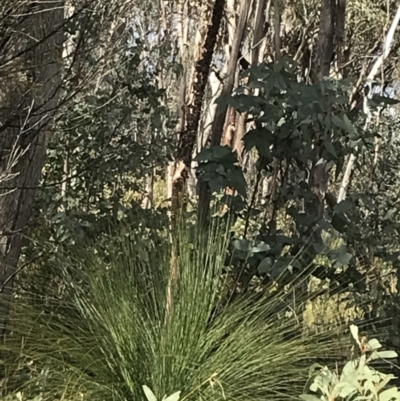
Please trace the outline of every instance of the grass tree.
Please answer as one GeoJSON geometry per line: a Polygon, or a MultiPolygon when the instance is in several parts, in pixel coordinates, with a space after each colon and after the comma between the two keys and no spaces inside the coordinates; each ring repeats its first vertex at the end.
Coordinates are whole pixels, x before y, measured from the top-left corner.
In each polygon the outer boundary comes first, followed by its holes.
{"type": "MultiPolygon", "coordinates": [[[[15,305],[10,324],[12,331],[5,344],[6,376],[2,388],[6,393],[19,392],[24,400],[39,396],[43,400],[65,399],[116,400],[131,400],[144,399],[143,385],[149,387],[159,399],[178,390],[186,399],[241,400],[289,399],[301,393],[311,362],[321,356],[334,355],[342,344],[336,343],[335,333],[314,334],[302,330],[302,307],[307,295],[293,303],[290,291],[266,291],[232,297],[226,278],[226,250],[230,231],[222,223],[214,221],[206,237],[198,228],[178,228],[168,236],[174,244],[153,233],[137,235],[128,230],[105,247],[61,254],[56,265],[61,271],[58,294],[49,295],[49,291],[34,294],[23,294],[15,305]],[[166,304],[172,250],[177,249],[177,279],[173,294],[175,305],[171,314],[166,304]]],[[[302,279],[298,277],[292,288],[302,284],[302,279]]]]}

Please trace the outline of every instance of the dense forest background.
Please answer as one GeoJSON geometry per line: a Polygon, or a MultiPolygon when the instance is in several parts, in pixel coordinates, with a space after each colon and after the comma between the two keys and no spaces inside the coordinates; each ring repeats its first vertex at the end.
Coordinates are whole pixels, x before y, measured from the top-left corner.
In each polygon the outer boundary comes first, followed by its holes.
{"type": "MultiPolygon", "coordinates": [[[[311,364],[311,355],[328,363],[344,359],[349,350],[343,336],[350,323],[358,322],[390,349],[400,350],[400,174],[400,130],[399,107],[400,7],[395,0],[128,0],[2,0],[0,6],[0,309],[2,385],[4,396],[27,400],[88,398],[97,399],[135,399],[144,395],[140,386],[150,384],[159,398],[179,390],[191,397],[204,383],[224,387],[230,399],[263,399],[273,386],[279,387],[273,398],[285,397],[282,382],[293,383],[293,393],[299,392],[300,369],[311,364]],[[167,352],[207,368],[185,371],[183,362],[164,361],[167,352]],[[275,344],[276,355],[261,361],[267,343],[275,344]],[[213,376],[214,362],[223,373],[221,381],[213,376]],[[207,345],[207,350],[192,342],[197,338],[207,345]],[[320,349],[309,348],[318,341],[320,349]]],[[[398,361],[389,368],[397,371],[398,361]]]]}

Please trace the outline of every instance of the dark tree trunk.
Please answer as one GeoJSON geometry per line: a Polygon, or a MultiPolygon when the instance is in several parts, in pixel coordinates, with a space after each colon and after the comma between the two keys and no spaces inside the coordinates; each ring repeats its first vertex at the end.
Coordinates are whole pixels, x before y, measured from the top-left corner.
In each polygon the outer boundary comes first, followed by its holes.
{"type": "Polygon", "coordinates": [[[2,124],[0,130],[0,324],[1,334],[5,333],[5,322],[9,313],[13,290],[13,284],[20,255],[24,230],[31,214],[36,188],[39,182],[46,155],[46,145],[53,113],[57,106],[57,101],[61,80],[62,49],[63,39],[62,27],[64,16],[64,0],[51,3],[41,2],[29,4],[21,10],[11,19],[2,19],[11,23],[7,30],[10,34],[7,44],[0,49],[0,88],[0,120],[2,124]]]}
{"type": "Polygon", "coordinates": [[[175,162],[175,171],[172,186],[172,215],[174,220],[176,215],[183,205],[186,185],[192,160],[192,156],[197,137],[197,133],[200,120],[203,100],[209,74],[212,58],[220,27],[225,4],[225,0],[215,0],[214,6],[212,12],[211,23],[208,28],[201,58],[196,62],[194,75],[190,87],[190,93],[189,98],[193,100],[185,108],[186,122],[180,134],[179,142],[175,162]]]}
{"type": "Polygon", "coordinates": [[[316,71],[316,77],[318,81],[324,77],[329,76],[334,48],[334,36],[336,12],[336,0],[322,0],[321,4],[320,25],[317,50],[316,71]]]}

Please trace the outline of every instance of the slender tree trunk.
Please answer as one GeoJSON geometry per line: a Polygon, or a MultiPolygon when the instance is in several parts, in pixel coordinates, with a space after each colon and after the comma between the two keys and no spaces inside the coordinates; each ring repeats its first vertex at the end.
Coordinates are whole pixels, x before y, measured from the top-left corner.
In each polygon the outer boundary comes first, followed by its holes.
{"type": "MultiPolygon", "coordinates": [[[[221,96],[226,96],[231,94],[233,89],[235,78],[235,74],[237,66],[239,53],[242,42],[244,31],[248,20],[249,10],[250,6],[248,0],[240,0],[239,15],[235,38],[232,44],[231,55],[228,64],[227,75],[224,82],[221,93],[221,96]]],[[[216,114],[212,125],[211,136],[211,146],[220,145],[227,113],[228,109],[227,105],[220,103],[217,105],[216,114]]],[[[200,186],[199,201],[199,216],[201,221],[206,218],[209,212],[209,208],[211,197],[210,189],[207,183],[203,182],[200,186]]]]}
{"type": "Polygon", "coordinates": [[[334,33],[336,13],[336,0],[322,0],[321,5],[320,27],[319,30],[318,44],[316,66],[316,70],[317,80],[319,80],[330,75],[330,69],[334,47],[334,33]]]}
{"type": "Polygon", "coordinates": [[[150,172],[146,178],[145,191],[145,193],[142,200],[142,208],[145,209],[150,209],[153,207],[154,193],[154,176],[153,172],[150,172]]]}
{"type": "MultiPolygon", "coordinates": [[[[250,66],[255,66],[263,61],[265,47],[265,43],[266,27],[268,27],[266,20],[266,10],[270,1],[264,0],[257,0],[255,7],[254,27],[253,36],[252,47],[250,55],[250,66]]],[[[247,123],[248,113],[245,112],[237,115],[236,129],[233,146],[233,150],[237,152],[238,156],[239,162],[243,164],[243,156],[244,152],[243,143],[243,138],[247,130],[247,123]]]]}
{"type": "Polygon", "coordinates": [[[275,61],[279,61],[281,57],[281,28],[280,30],[281,22],[281,17],[279,7],[279,2],[278,0],[274,0],[273,5],[274,3],[274,43],[275,57],[275,61]]]}
{"type": "MultiPolygon", "coordinates": [[[[180,135],[177,153],[175,161],[175,168],[172,186],[172,226],[176,228],[177,218],[185,204],[184,200],[186,185],[192,160],[192,156],[197,137],[197,133],[200,120],[203,100],[210,69],[212,58],[220,27],[225,4],[225,0],[215,0],[211,16],[211,22],[208,27],[201,57],[196,62],[192,81],[190,84],[189,102],[186,108],[185,114],[186,120],[180,135]]],[[[178,278],[178,261],[177,257],[179,244],[173,244],[171,260],[171,267],[167,292],[166,307],[166,320],[167,322],[173,310],[173,299],[178,278]]]]}
{"type": "MultiPolygon", "coordinates": [[[[382,55],[378,57],[373,66],[370,72],[367,77],[367,81],[371,81],[377,75],[381,68],[385,59],[389,56],[390,51],[393,40],[394,34],[400,21],[400,5],[394,17],[390,28],[386,37],[384,41],[384,49],[382,55]]],[[[346,197],[347,190],[350,183],[351,177],[352,172],[356,161],[356,156],[353,154],[351,154],[348,160],[343,178],[339,192],[338,198],[338,202],[343,201],[346,197]]]]}
{"type": "Polygon", "coordinates": [[[175,171],[173,180],[172,201],[172,210],[175,215],[182,206],[182,199],[184,196],[185,188],[192,159],[192,154],[196,141],[204,94],[207,82],[212,59],[224,8],[225,0],[215,0],[212,13],[211,24],[209,25],[201,58],[196,62],[195,71],[190,89],[189,103],[186,107],[186,122],[185,126],[181,132],[175,162],[175,171]]]}
{"type": "Polygon", "coordinates": [[[53,1],[50,8],[48,2],[40,2],[28,4],[25,9],[26,17],[15,17],[14,21],[12,43],[9,54],[0,54],[0,65],[11,56],[15,57],[12,71],[19,69],[20,73],[11,72],[7,79],[0,78],[0,119],[2,123],[0,134],[0,174],[5,171],[17,149],[21,155],[12,168],[13,179],[0,183],[0,315],[1,334],[5,334],[5,322],[9,312],[17,266],[21,251],[23,232],[30,217],[35,194],[35,188],[38,186],[45,160],[47,142],[53,113],[56,108],[61,78],[62,51],[63,37],[61,26],[64,18],[64,1],[53,1]]]}
{"type": "Polygon", "coordinates": [[[344,67],[346,60],[345,52],[344,48],[345,42],[345,27],[346,5],[346,0],[337,0],[336,19],[335,39],[337,59],[337,63],[338,71],[341,77],[345,76],[344,75],[344,67]]]}

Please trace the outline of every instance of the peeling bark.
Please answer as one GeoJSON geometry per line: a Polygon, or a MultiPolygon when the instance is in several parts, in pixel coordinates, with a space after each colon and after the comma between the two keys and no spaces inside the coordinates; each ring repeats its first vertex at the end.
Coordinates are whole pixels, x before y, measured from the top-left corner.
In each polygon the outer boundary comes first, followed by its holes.
{"type": "MultiPolygon", "coordinates": [[[[226,96],[231,94],[234,86],[235,78],[235,73],[237,68],[239,52],[242,42],[244,31],[248,20],[249,10],[249,4],[248,0],[240,0],[239,17],[234,40],[231,47],[231,55],[228,63],[227,76],[222,87],[221,96],[226,96]]],[[[211,146],[220,145],[223,133],[224,126],[228,109],[227,105],[220,103],[217,106],[216,114],[212,125],[211,138],[211,146]]],[[[208,214],[211,197],[209,186],[205,183],[201,183],[199,197],[199,214],[200,220],[204,220],[208,214]]]]}
{"type": "MultiPolygon", "coordinates": [[[[201,116],[202,105],[209,74],[212,58],[220,27],[225,4],[225,0],[215,0],[211,18],[211,23],[208,27],[203,49],[201,56],[196,62],[192,79],[190,84],[189,101],[185,111],[186,120],[180,135],[172,180],[172,189],[171,222],[173,227],[176,227],[178,216],[185,207],[185,191],[191,165],[193,151],[197,140],[198,128],[201,116]]],[[[173,300],[176,286],[178,279],[178,244],[173,244],[171,259],[171,266],[168,283],[166,302],[166,314],[165,318],[167,322],[173,311],[173,300]]]]}
{"type": "Polygon", "coordinates": [[[190,86],[190,102],[186,107],[186,123],[180,135],[175,162],[175,173],[173,178],[172,191],[172,209],[173,219],[183,205],[182,201],[185,194],[185,190],[192,159],[192,154],[197,138],[197,133],[201,114],[202,104],[209,73],[211,63],[224,9],[225,0],[215,0],[211,19],[211,23],[208,28],[201,58],[196,62],[193,79],[190,86]]]}
{"type": "MultiPolygon", "coordinates": [[[[255,66],[263,61],[265,47],[265,43],[264,39],[266,34],[265,27],[267,27],[265,13],[270,1],[264,0],[258,0],[255,6],[254,28],[252,46],[250,57],[250,66],[255,66]]],[[[244,113],[238,114],[237,119],[235,135],[232,149],[237,152],[239,162],[243,163],[244,146],[243,145],[243,138],[247,130],[247,125],[248,113],[244,113]]]]}

